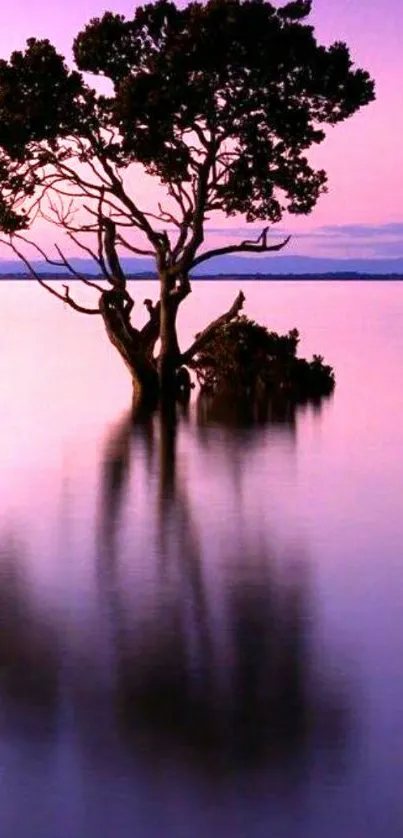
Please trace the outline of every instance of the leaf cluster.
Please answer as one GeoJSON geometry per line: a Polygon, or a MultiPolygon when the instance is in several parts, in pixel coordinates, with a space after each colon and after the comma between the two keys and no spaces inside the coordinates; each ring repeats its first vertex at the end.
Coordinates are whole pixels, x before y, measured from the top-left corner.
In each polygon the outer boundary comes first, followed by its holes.
{"type": "Polygon", "coordinates": [[[62,58],[48,40],[39,40],[32,38],[27,41],[26,52],[14,51],[9,60],[0,60],[0,145],[12,159],[21,159],[33,143],[48,141],[52,145],[60,138],[68,136],[74,129],[83,114],[83,105],[82,96],[84,89],[81,75],[77,71],[70,72],[62,58]]]}

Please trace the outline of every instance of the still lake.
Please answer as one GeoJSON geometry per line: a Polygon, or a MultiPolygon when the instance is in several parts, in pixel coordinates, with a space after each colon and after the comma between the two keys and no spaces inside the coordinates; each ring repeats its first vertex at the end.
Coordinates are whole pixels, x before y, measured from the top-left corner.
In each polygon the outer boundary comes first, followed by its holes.
{"type": "MultiPolygon", "coordinates": [[[[213,420],[193,402],[175,426],[161,428],[157,418],[139,426],[130,422],[130,385],[124,366],[104,335],[98,318],[73,313],[31,282],[0,281],[0,828],[2,838],[216,838],[361,838],[401,838],[403,828],[403,282],[244,282],[247,314],[282,332],[297,326],[301,334],[300,355],[322,354],[335,368],[337,385],[334,395],[319,406],[305,406],[257,427],[228,426],[213,420]]],[[[184,308],[179,332],[184,347],[202,326],[229,306],[242,284],[239,280],[216,283],[198,282],[184,308]]],[[[133,287],[141,318],[141,301],[157,292],[154,283],[136,282],[133,287]]]]}

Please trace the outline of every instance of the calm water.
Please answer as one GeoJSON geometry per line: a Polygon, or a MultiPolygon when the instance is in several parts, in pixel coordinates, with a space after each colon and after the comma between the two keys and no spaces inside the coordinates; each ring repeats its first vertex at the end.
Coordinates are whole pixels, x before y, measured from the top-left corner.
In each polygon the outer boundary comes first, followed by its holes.
{"type": "MultiPolygon", "coordinates": [[[[103,335],[99,321],[66,310],[33,284],[1,283],[0,290],[0,811],[2,838],[161,838],[239,838],[397,837],[403,835],[403,511],[403,283],[249,283],[246,312],[278,330],[301,329],[301,354],[321,353],[336,368],[337,386],[334,396],[319,408],[307,406],[259,427],[227,427],[193,405],[175,426],[161,428],[157,420],[134,426],[129,416],[130,388],[125,369],[103,335]]],[[[181,331],[184,346],[201,326],[231,302],[240,284],[196,284],[181,331]]],[[[156,291],[152,284],[138,283],[138,302],[156,291]]]]}

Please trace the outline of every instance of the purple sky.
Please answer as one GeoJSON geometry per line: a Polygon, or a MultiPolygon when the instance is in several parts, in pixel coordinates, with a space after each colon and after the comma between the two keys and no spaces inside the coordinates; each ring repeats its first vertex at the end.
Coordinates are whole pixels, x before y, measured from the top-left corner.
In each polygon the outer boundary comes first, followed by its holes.
{"type": "MultiPolygon", "coordinates": [[[[369,71],[376,80],[377,100],[344,124],[329,130],[327,138],[311,157],[314,163],[325,168],[329,176],[329,193],[323,197],[310,217],[302,219],[286,218],[281,227],[294,233],[289,252],[317,255],[332,255],[340,257],[382,255],[403,256],[403,222],[403,190],[403,52],[401,45],[403,26],[403,0],[314,0],[312,17],[319,39],[326,43],[344,39],[349,45],[355,62],[369,71]]],[[[3,18],[0,36],[0,55],[7,58],[13,49],[22,48],[28,36],[47,37],[69,58],[72,39],[91,17],[98,16],[108,9],[130,15],[134,4],[128,0],[115,0],[111,3],[94,0],[75,0],[62,4],[54,0],[13,0],[3,18]]],[[[234,219],[230,223],[242,236],[242,219],[234,219]]],[[[143,194],[150,195],[150,186],[144,183],[139,186],[143,194]]],[[[226,222],[218,218],[211,226],[224,226],[226,222]]],[[[44,230],[41,235],[44,242],[48,235],[44,230]]],[[[212,234],[212,244],[216,237],[212,234]]]]}

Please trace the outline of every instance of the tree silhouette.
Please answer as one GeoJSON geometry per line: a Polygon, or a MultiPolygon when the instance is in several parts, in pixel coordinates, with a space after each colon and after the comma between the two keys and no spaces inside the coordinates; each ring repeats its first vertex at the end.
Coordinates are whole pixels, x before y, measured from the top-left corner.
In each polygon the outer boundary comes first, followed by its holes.
{"type": "MultiPolygon", "coordinates": [[[[305,153],[325,138],[323,127],[343,121],[374,98],[374,85],[367,72],[354,68],[346,44],[320,45],[306,20],[311,10],[311,0],[296,0],[279,8],[260,0],[211,0],[180,9],[166,0],[137,8],[131,20],[110,12],[90,22],[74,41],[74,57],[78,69],[71,70],[48,40],[28,39],[26,50],[0,62],[0,225],[6,242],[48,290],[78,312],[103,316],[108,335],[130,370],[137,394],[174,396],[177,370],[199,350],[197,340],[183,353],[179,347],[176,330],[177,309],[191,291],[190,272],[213,256],[237,252],[259,253],[282,249],[288,240],[270,244],[267,225],[258,238],[205,250],[206,221],[216,211],[270,224],[279,222],[284,213],[309,214],[326,186],[326,173],[311,166],[305,153]],[[154,258],[161,288],[157,302],[145,301],[149,320],[143,328],[135,328],[130,321],[133,306],[121,257],[125,251],[154,258]],[[79,274],[58,245],[54,259],[26,234],[40,215],[64,229],[71,241],[94,260],[108,289],[79,274]],[[67,285],[63,293],[47,285],[31,264],[28,252],[39,254],[57,269],[67,269],[73,277],[82,279],[98,293],[97,304],[90,308],[74,300],[67,285]],[[135,172],[138,165],[161,183],[167,199],[152,212],[145,211],[136,190],[135,172]],[[110,81],[112,93],[99,92],[83,79],[82,71],[110,81]],[[160,338],[159,357],[154,350],[160,338]]],[[[232,321],[243,305],[241,294],[219,322],[232,321]]]]}

